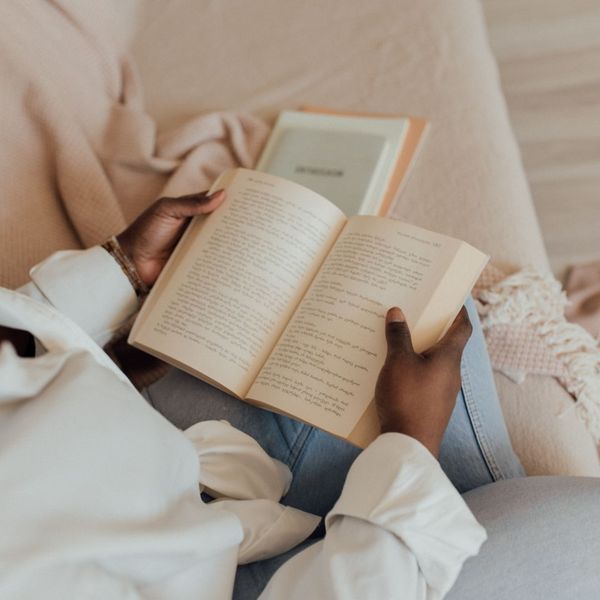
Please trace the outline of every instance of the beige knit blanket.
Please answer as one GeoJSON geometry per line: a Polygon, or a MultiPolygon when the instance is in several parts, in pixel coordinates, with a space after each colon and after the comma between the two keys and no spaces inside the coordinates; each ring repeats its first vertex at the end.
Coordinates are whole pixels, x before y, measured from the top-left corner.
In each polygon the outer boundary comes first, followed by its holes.
{"type": "Polygon", "coordinates": [[[252,166],[269,130],[259,119],[243,114],[215,113],[192,118],[175,130],[158,133],[154,122],[144,110],[141,90],[133,63],[111,34],[113,9],[112,1],[84,2],[76,0],[22,0],[0,3],[0,59],[2,84],[0,88],[0,177],[3,192],[0,204],[0,286],[15,287],[26,281],[29,268],[56,250],[92,246],[120,230],[159,195],[178,195],[206,189],[221,171],[233,165],[252,166]]]}

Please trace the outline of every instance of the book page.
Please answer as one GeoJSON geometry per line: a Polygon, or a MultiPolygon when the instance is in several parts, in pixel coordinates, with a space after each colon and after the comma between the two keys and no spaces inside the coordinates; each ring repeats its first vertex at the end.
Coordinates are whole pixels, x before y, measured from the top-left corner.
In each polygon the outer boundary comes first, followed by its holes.
{"type": "Polygon", "coordinates": [[[274,176],[239,168],[227,186],[227,199],[211,216],[193,222],[169,276],[159,282],[159,287],[149,299],[150,303],[131,336],[134,345],[155,353],[241,397],[245,395],[345,222],[345,217],[336,207],[320,196],[296,184],[274,176]]]}
{"type": "MultiPolygon", "coordinates": [[[[462,242],[393,220],[367,216],[350,218],[292,319],[248,394],[249,398],[267,404],[342,437],[348,436],[373,397],[376,380],[386,355],[386,344],[384,332],[385,314],[391,306],[401,306],[412,332],[415,349],[421,351],[436,340],[431,330],[420,332],[418,324],[423,311],[447,272],[462,242]]],[[[447,313],[437,318],[437,335],[441,334],[452,315],[447,313]]],[[[470,281],[464,285],[463,300],[469,290],[470,281]]]]}

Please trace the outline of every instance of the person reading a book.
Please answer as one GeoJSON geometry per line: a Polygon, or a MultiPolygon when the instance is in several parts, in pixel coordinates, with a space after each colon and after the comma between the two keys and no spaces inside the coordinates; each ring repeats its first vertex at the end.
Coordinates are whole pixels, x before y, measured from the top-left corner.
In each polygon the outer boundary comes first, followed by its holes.
{"type": "Polygon", "coordinates": [[[503,424],[477,315],[470,300],[442,338],[427,351],[415,352],[406,315],[396,306],[385,312],[385,358],[374,391],[379,434],[363,451],[348,441],[291,418],[246,403],[177,368],[139,394],[99,347],[132,316],[138,305],[136,292],[153,286],[191,218],[212,212],[225,201],[223,192],[160,200],[106,247],[57,253],[31,271],[32,281],[16,292],[0,288],[0,341],[0,378],[0,531],[0,594],[4,598],[44,597],[49,598],[86,597],[89,591],[106,598],[288,598],[479,598],[482,590],[499,589],[486,597],[501,598],[510,571],[522,598],[531,598],[551,585],[557,599],[569,596],[578,581],[577,597],[586,597],[599,583],[594,557],[598,554],[600,512],[595,481],[577,478],[524,478],[503,424]],[[570,569],[545,570],[566,548],[548,543],[548,530],[566,540],[570,569]],[[463,563],[478,552],[486,536],[476,517],[488,528],[489,539],[477,557],[463,563]],[[582,539],[579,549],[568,540],[582,539]]]}

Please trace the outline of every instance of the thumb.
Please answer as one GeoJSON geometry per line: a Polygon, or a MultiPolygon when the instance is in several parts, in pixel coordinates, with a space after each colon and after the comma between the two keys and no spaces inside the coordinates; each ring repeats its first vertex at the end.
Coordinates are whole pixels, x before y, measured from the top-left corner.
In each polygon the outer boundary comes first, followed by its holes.
{"type": "Polygon", "coordinates": [[[386,315],[386,321],[385,330],[388,349],[388,355],[397,353],[408,354],[414,354],[411,338],[410,331],[403,312],[397,307],[390,308],[386,315]]]}
{"type": "Polygon", "coordinates": [[[159,215],[179,219],[192,217],[203,214],[208,214],[217,208],[225,198],[225,191],[221,189],[210,194],[205,192],[172,198],[163,198],[158,201],[156,211],[159,215]]]}

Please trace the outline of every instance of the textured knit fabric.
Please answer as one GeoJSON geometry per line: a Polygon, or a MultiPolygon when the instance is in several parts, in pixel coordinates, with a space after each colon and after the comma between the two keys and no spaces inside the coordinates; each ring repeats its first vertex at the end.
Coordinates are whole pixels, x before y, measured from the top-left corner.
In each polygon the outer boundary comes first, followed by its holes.
{"type": "Polygon", "coordinates": [[[583,327],[566,321],[565,312],[568,302],[559,282],[551,274],[542,274],[527,268],[507,276],[493,265],[487,267],[474,290],[492,364],[497,369],[518,382],[524,381],[527,375],[550,375],[555,377],[576,399],[575,411],[585,424],[595,441],[600,445],[600,345],[583,327]]]}
{"type": "Polygon", "coordinates": [[[140,88],[133,63],[110,35],[111,2],[83,3],[66,0],[25,0],[0,3],[0,21],[3,25],[0,48],[3,85],[0,89],[0,138],[0,178],[3,183],[3,200],[0,204],[0,285],[14,287],[27,282],[27,270],[56,250],[92,246],[117,233],[157,196],[185,194],[205,190],[221,171],[234,165],[252,166],[269,129],[258,119],[243,114],[215,113],[198,117],[171,131],[158,136],[154,122],[144,111],[140,88]]]}

